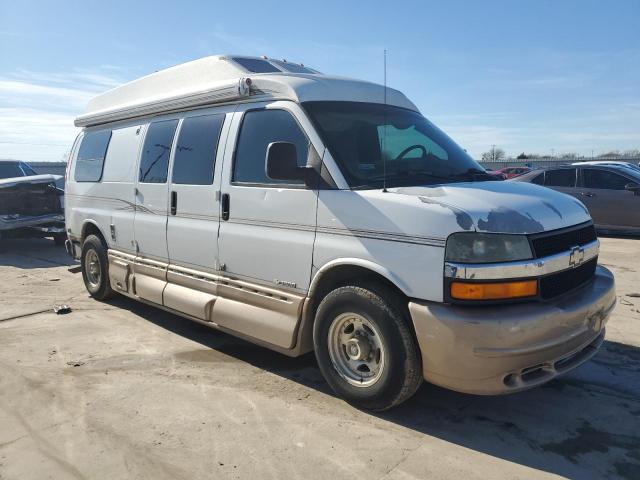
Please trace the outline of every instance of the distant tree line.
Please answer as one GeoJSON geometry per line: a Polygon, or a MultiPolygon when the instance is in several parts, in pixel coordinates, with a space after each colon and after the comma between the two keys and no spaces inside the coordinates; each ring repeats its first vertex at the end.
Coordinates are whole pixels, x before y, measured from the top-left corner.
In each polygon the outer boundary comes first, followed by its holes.
{"type": "MultiPolygon", "coordinates": [[[[631,149],[623,151],[617,150],[612,150],[602,154],[592,157],[595,158],[601,159],[614,158],[622,158],[627,157],[632,158],[636,158],[640,157],[640,149],[631,149]]],[[[493,146],[489,151],[482,153],[481,161],[485,162],[496,162],[505,160],[507,156],[504,150],[493,146]]],[[[517,160],[525,160],[546,159],[551,156],[547,154],[529,153],[522,152],[521,154],[517,156],[517,160]]],[[[553,157],[563,160],[574,160],[584,158],[592,158],[589,156],[581,156],[574,152],[566,152],[553,157]]]]}

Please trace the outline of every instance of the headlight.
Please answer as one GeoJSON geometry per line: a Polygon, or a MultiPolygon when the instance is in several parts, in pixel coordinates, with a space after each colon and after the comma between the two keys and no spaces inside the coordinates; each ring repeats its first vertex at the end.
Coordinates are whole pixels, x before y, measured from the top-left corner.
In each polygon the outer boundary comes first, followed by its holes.
{"type": "Polygon", "coordinates": [[[527,237],[523,235],[498,234],[467,232],[459,232],[451,235],[447,240],[445,256],[446,261],[465,263],[490,263],[533,259],[531,248],[527,237]]]}

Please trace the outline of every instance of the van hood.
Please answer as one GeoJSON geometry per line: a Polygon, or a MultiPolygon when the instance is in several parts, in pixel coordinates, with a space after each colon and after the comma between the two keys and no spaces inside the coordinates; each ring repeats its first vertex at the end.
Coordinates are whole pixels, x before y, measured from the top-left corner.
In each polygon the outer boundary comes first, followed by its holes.
{"type": "Polygon", "coordinates": [[[588,210],[580,201],[568,195],[534,184],[510,182],[493,181],[461,183],[441,186],[405,187],[390,189],[387,193],[414,197],[423,204],[450,210],[461,230],[500,233],[533,234],[574,225],[591,220],[588,210]]]}

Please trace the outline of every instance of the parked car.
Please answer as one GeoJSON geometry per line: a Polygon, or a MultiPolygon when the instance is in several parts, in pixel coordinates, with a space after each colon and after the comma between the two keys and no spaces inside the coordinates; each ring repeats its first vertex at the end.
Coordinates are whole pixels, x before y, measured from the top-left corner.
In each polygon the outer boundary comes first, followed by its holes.
{"type": "Polygon", "coordinates": [[[486,173],[494,177],[499,180],[506,180],[506,175],[499,171],[485,168],[486,173]]]}
{"type": "Polygon", "coordinates": [[[587,208],[598,230],[605,232],[631,233],[636,234],[640,233],[640,170],[621,165],[594,163],[580,163],[532,172],[512,180],[519,182],[528,182],[546,186],[560,192],[568,194],[581,201],[587,208]]]}
{"type": "Polygon", "coordinates": [[[586,161],[582,162],[575,162],[570,165],[589,165],[610,166],[619,166],[629,168],[631,168],[640,172],[640,166],[630,162],[618,161],[586,161]]]}
{"type": "Polygon", "coordinates": [[[39,175],[30,167],[26,163],[17,161],[0,160],[0,237],[35,236],[52,237],[57,244],[63,245],[66,239],[64,228],[63,195],[63,190],[57,187],[55,182],[63,177],[54,175],[39,175]]]}
{"type": "Polygon", "coordinates": [[[88,292],[99,301],[117,292],[294,357],[314,350],[323,375],[337,394],[363,409],[384,410],[409,398],[424,379],[450,389],[477,394],[503,394],[538,386],[590,359],[603,341],[606,322],[616,300],[613,275],[597,263],[599,245],[589,213],[571,197],[536,185],[495,181],[460,147],[420,114],[416,106],[399,91],[371,83],[325,75],[297,64],[294,73],[268,58],[217,56],[197,60],[149,75],[94,98],[75,124],[83,128],[72,150],[66,185],[67,250],[81,261],[83,279],[88,292]]]}
{"type": "Polygon", "coordinates": [[[505,179],[509,179],[529,172],[532,170],[530,167],[506,167],[489,173],[494,174],[499,174],[503,175],[505,179]]]}

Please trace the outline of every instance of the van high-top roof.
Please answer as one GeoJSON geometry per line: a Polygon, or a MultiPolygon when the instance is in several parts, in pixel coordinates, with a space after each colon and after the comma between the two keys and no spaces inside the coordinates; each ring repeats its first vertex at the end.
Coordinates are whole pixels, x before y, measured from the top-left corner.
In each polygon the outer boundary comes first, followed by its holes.
{"type": "MultiPolygon", "coordinates": [[[[325,75],[301,64],[296,64],[260,57],[251,57],[227,55],[219,55],[206,57],[162,70],[130,82],[106,92],[90,100],[84,113],[75,119],[75,125],[80,128],[109,122],[214,104],[267,100],[289,100],[297,102],[314,101],[349,101],[379,103],[385,102],[384,87],[370,82],[325,75]]],[[[417,107],[400,92],[387,87],[385,103],[417,111],[417,107]]]]}

